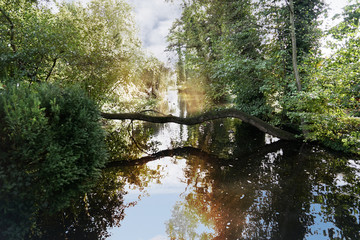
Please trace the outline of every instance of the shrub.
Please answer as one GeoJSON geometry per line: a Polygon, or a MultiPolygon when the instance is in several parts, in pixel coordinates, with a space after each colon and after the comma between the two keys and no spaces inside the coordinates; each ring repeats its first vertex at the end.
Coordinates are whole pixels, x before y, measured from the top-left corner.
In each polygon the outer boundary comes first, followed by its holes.
{"type": "Polygon", "coordinates": [[[104,165],[107,157],[104,139],[104,132],[99,122],[100,115],[95,103],[87,97],[80,88],[74,87],[64,89],[56,85],[46,84],[30,85],[21,84],[0,89],[0,220],[0,239],[22,239],[30,229],[36,229],[36,224],[33,220],[40,209],[54,213],[70,205],[71,200],[89,190],[94,182],[94,178],[99,177],[101,169],[104,165]]]}

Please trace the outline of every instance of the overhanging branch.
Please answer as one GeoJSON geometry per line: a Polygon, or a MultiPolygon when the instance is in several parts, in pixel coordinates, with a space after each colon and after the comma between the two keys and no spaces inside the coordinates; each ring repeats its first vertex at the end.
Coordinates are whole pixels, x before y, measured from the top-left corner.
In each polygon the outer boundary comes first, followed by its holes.
{"type": "Polygon", "coordinates": [[[265,122],[258,118],[245,113],[239,110],[235,109],[223,109],[225,110],[212,111],[206,112],[202,114],[195,116],[186,118],[178,117],[172,115],[162,116],[154,116],[148,115],[141,113],[101,113],[102,117],[106,119],[119,120],[138,120],[150,122],[155,123],[168,123],[170,122],[187,125],[194,125],[213,120],[227,118],[236,118],[241,120],[254,126],[263,132],[279,138],[284,140],[288,140],[292,141],[297,140],[294,134],[275,127],[265,122]]]}

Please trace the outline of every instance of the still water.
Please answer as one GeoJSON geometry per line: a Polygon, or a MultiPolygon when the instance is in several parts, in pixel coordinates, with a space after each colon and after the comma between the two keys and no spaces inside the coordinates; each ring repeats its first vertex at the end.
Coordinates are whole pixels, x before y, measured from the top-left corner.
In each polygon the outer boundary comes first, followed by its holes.
{"type": "MultiPolygon", "coordinates": [[[[313,145],[283,142],[265,135],[252,128],[234,120],[210,122],[192,127],[170,124],[156,127],[156,131],[150,141],[158,141],[158,151],[169,149],[174,151],[167,151],[143,165],[130,167],[125,172],[138,172],[139,181],[127,181],[125,174],[122,180],[128,183],[123,187],[124,218],[120,222],[120,226],[107,229],[111,235],[108,239],[147,240],[178,239],[353,239],[360,239],[360,181],[360,160],[334,153],[313,145]]],[[[167,98],[170,114],[184,117],[196,111],[200,104],[194,92],[178,94],[177,89],[169,90],[167,98]]]]}
{"type": "MultiPolygon", "coordinates": [[[[214,239],[220,240],[251,239],[284,239],[288,240],[305,239],[360,239],[360,159],[339,153],[335,153],[314,145],[279,141],[233,119],[214,121],[194,126],[146,124],[133,128],[134,139],[138,148],[122,152],[132,158],[140,158],[137,165],[131,163],[106,169],[93,191],[75,202],[72,207],[54,218],[43,218],[44,239],[80,239],[169,240],[214,239]]],[[[179,92],[176,88],[169,90],[161,111],[185,117],[202,108],[201,94],[193,90],[179,92]]],[[[118,141],[119,149],[124,149],[123,137],[118,141]]]]}

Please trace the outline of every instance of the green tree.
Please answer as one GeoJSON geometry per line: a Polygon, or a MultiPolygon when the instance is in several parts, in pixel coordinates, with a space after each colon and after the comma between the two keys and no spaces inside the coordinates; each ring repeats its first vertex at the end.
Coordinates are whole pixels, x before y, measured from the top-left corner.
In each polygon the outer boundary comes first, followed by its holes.
{"type": "Polygon", "coordinates": [[[258,26],[253,14],[254,8],[249,1],[195,1],[183,1],[183,12],[181,18],[174,25],[169,37],[170,42],[169,47],[177,51],[180,57],[185,56],[182,60],[185,64],[188,73],[196,73],[204,78],[207,92],[211,99],[217,101],[226,99],[233,93],[236,97],[235,102],[239,108],[246,112],[259,116],[265,117],[268,110],[265,104],[264,96],[260,90],[262,85],[263,77],[264,60],[261,55],[261,30],[258,26]]]}
{"type": "Polygon", "coordinates": [[[102,102],[113,100],[112,96],[116,94],[116,90],[131,83],[135,83],[141,91],[145,91],[149,84],[155,88],[160,85],[159,79],[164,82],[163,76],[167,76],[168,72],[164,65],[155,59],[144,54],[138,37],[131,6],[123,0],[93,0],[85,6],[76,1],[70,2],[63,1],[56,5],[57,11],[52,11],[47,4],[39,2],[2,0],[0,4],[0,33],[1,37],[0,44],[1,55],[0,74],[3,80],[7,82],[60,82],[64,84],[78,84],[89,93],[92,98],[102,102]],[[144,84],[142,80],[147,73],[149,77],[144,84]]]}
{"type": "Polygon", "coordinates": [[[266,70],[267,72],[262,89],[267,98],[267,102],[272,108],[272,120],[274,124],[289,125],[296,130],[300,124],[300,119],[293,119],[291,124],[288,114],[294,107],[290,104],[292,96],[300,89],[305,91],[308,84],[308,73],[302,68],[302,64],[311,56],[319,53],[319,50],[321,34],[319,17],[323,14],[325,10],[323,1],[319,0],[310,0],[308,1],[261,1],[259,7],[258,18],[266,33],[265,36],[264,56],[268,61],[266,70]],[[299,71],[294,71],[294,62],[299,71]],[[296,77],[295,72],[299,74],[296,77]]]}
{"type": "Polygon", "coordinates": [[[359,153],[359,141],[360,137],[359,132],[359,92],[360,80],[359,75],[360,49],[359,24],[358,20],[360,15],[359,9],[360,3],[357,3],[347,6],[343,15],[344,20],[328,32],[334,37],[333,49],[334,53],[329,57],[318,58],[314,57],[304,64],[304,68],[309,74],[307,91],[295,96],[293,104],[297,110],[291,114],[303,117],[308,123],[308,127],[310,134],[309,139],[323,142],[327,145],[339,150],[344,150],[359,153]]]}

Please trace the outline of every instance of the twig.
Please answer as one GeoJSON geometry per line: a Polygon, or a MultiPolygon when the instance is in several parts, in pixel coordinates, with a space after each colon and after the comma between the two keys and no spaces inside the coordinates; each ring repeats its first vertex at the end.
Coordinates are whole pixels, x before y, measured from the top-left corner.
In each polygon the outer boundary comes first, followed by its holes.
{"type": "Polygon", "coordinates": [[[134,129],[133,128],[133,120],[131,120],[131,122],[129,124],[127,129],[131,139],[137,148],[144,153],[149,155],[152,154],[148,152],[142,147],[141,147],[133,136],[134,129]],[[130,125],[131,127],[131,132],[130,129],[130,125]]]}

